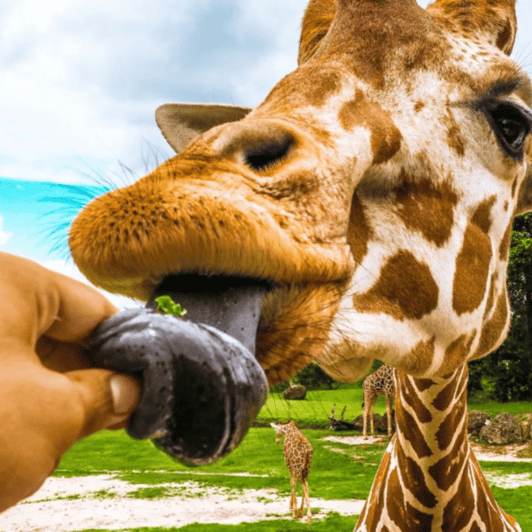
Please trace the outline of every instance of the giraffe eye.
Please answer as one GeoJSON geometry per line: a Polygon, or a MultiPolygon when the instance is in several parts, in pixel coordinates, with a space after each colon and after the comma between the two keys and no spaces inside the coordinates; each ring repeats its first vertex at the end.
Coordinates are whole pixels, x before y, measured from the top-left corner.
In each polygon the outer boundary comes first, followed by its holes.
{"type": "Polygon", "coordinates": [[[278,138],[268,139],[254,146],[249,146],[245,151],[245,160],[248,166],[254,170],[259,171],[264,170],[284,159],[288,153],[294,142],[293,138],[288,135],[283,135],[278,138]]]}
{"type": "Polygon", "coordinates": [[[524,153],[524,144],[526,139],[532,128],[532,115],[516,104],[512,102],[491,101],[486,103],[484,107],[484,111],[491,126],[502,149],[511,157],[518,160],[522,160],[524,153]]]}

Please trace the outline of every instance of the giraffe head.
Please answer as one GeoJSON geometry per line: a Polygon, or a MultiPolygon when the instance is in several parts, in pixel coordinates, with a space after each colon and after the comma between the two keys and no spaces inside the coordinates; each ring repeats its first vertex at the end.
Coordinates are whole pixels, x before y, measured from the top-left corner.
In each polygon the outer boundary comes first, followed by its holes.
{"type": "Polygon", "coordinates": [[[351,380],[361,377],[375,357],[413,375],[426,377],[446,374],[464,362],[487,354],[504,339],[509,314],[505,283],[506,264],[513,216],[532,208],[532,177],[527,169],[532,118],[530,81],[510,56],[516,29],[514,0],[439,0],[424,10],[413,0],[310,0],[303,20],[298,68],[275,86],[263,103],[253,110],[223,106],[165,105],[157,111],[157,120],[166,138],[179,154],[133,185],[107,194],[88,204],[72,225],[69,242],[74,260],[89,280],[111,291],[146,301],[160,282],[185,275],[239,277],[268,282],[257,333],[256,354],[271,383],[286,379],[314,358],[336,379],[351,380]]]}
{"type": "Polygon", "coordinates": [[[276,443],[280,443],[282,436],[287,434],[291,429],[297,428],[294,421],[292,420],[286,422],[270,423],[271,427],[274,428],[276,435],[276,443]]]}

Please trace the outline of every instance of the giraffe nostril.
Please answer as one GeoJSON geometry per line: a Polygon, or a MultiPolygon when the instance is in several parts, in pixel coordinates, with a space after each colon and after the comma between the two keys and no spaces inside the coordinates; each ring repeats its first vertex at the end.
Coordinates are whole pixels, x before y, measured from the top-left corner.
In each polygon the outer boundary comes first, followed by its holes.
{"type": "Polygon", "coordinates": [[[244,149],[244,158],[247,165],[251,168],[256,171],[264,170],[284,159],[296,141],[288,132],[276,138],[267,139],[262,142],[249,146],[244,149]]]}

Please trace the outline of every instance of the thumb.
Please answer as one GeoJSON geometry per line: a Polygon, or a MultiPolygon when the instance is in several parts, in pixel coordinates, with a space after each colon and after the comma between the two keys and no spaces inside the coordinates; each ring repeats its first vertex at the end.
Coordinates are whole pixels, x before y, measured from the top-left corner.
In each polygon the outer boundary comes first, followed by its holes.
{"type": "Polygon", "coordinates": [[[125,427],[131,414],[139,403],[141,392],[141,385],[139,380],[129,375],[120,374],[107,370],[93,368],[84,370],[78,370],[65,373],[75,387],[82,406],[81,430],[78,439],[105,428],[114,430],[125,427]]]}

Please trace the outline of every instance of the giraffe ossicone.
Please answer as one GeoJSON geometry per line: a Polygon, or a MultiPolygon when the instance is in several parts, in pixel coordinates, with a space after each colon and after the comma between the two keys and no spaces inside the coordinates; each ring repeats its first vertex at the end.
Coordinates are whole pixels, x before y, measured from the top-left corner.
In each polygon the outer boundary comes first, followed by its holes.
{"type": "Polygon", "coordinates": [[[334,378],[347,381],[361,378],[377,357],[398,371],[397,429],[356,530],[517,531],[520,527],[497,506],[471,452],[461,447],[465,412],[461,393],[467,362],[492,352],[505,339],[510,315],[505,280],[513,216],[532,209],[531,84],[525,72],[509,57],[516,33],[515,0],[437,0],[425,10],[413,0],[310,0],[303,19],[298,68],[280,81],[256,109],[167,105],[156,114],[163,134],[180,153],[131,186],[107,194],[88,204],[71,226],[69,241],[74,260],[89,280],[109,290],[146,301],[163,279],[184,274],[246,278],[268,283],[257,331],[256,355],[271,383],[285,380],[314,359],[334,378]],[[461,456],[455,482],[441,476],[442,461],[461,456]],[[462,493],[475,504],[473,512],[459,504],[462,493]],[[447,405],[437,417],[430,404],[447,405]],[[446,429],[457,435],[450,441],[439,434],[446,429]],[[409,494],[403,505],[393,504],[402,498],[402,490],[409,494]]]}

